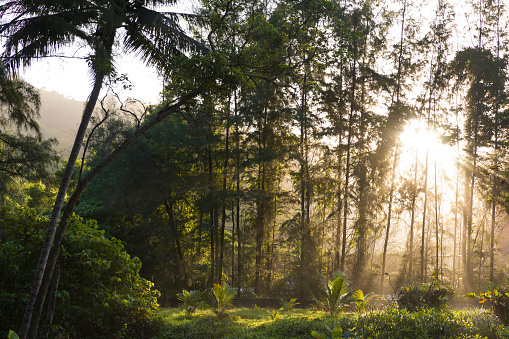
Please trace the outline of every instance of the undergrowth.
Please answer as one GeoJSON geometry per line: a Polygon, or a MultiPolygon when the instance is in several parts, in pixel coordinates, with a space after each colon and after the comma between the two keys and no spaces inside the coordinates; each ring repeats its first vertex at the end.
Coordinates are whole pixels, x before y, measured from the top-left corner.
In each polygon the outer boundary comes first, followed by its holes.
{"type": "Polygon", "coordinates": [[[190,319],[180,309],[161,309],[160,316],[164,325],[158,338],[223,338],[228,339],[249,338],[311,338],[311,332],[320,333],[323,338],[337,338],[332,331],[336,328],[341,328],[341,338],[489,338],[509,338],[509,328],[502,325],[497,318],[491,311],[480,309],[453,310],[425,309],[415,312],[403,309],[391,308],[386,310],[374,311],[363,314],[346,313],[333,317],[321,311],[298,309],[289,314],[283,313],[273,320],[265,309],[243,308],[235,308],[230,311],[230,317],[225,319],[218,319],[211,310],[203,310],[197,311],[194,317],[190,319]]]}

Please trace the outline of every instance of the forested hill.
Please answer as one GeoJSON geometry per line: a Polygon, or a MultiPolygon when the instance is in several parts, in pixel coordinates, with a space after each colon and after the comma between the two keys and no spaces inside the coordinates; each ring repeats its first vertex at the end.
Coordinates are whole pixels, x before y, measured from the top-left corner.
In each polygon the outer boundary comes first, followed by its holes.
{"type": "Polygon", "coordinates": [[[80,122],[83,109],[84,102],[71,99],[64,96],[56,92],[49,92],[44,90],[40,90],[41,106],[39,122],[44,138],[56,138],[59,143],[57,147],[59,153],[63,158],[67,157],[73,144],[74,138],[80,122]]]}

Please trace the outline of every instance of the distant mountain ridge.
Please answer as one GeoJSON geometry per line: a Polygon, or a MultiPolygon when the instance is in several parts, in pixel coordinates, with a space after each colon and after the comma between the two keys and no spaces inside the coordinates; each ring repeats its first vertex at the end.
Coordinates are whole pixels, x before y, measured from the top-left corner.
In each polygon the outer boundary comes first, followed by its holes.
{"type": "Polygon", "coordinates": [[[39,124],[44,138],[56,138],[58,141],[57,150],[63,159],[67,158],[73,145],[75,136],[80,122],[85,102],[67,98],[63,95],[56,92],[49,92],[44,90],[40,90],[41,105],[40,116],[37,120],[39,124]]]}

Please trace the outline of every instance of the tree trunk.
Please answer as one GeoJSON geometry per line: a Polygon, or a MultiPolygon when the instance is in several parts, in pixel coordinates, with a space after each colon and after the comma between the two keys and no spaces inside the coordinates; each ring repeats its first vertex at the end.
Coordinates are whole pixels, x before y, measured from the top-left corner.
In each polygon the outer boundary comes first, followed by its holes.
{"type": "MultiPolygon", "coordinates": [[[[30,322],[34,328],[29,331],[32,333],[36,333],[44,301],[51,279],[59,254],[69,219],[73,212],[83,191],[93,179],[100,173],[115,159],[121,154],[133,143],[141,137],[146,131],[169,115],[179,110],[182,105],[198,95],[201,91],[195,91],[184,96],[176,103],[172,105],[168,105],[161,109],[159,113],[151,120],[139,128],[135,134],[126,140],[113,152],[104,159],[85,176],[78,184],[73,194],[69,199],[58,224],[58,227],[54,233],[54,243],[50,250],[47,260],[47,264],[40,285],[39,292],[34,303],[34,310],[39,310],[36,312],[32,312],[32,317],[30,322]]],[[[28,337],[28,332],[25,337],[31,338],[35,338],[34,336],[28,337]]]]}
{"type": "Polygon", "coordinates": [[[422,226],[421,249],[421,280],[425,282],[425,227],[426,221],[427,199],[427,192],[428,170],[428,160],[429,150],[426,150],[426,160],[425,169],[424,196],[423,219],[422,226]]]}
{"type": "Polygon", "coordinates": [[[415,165],[413,183],[412,199],[411,208],[411,215],[410,232],[409,255],[409,262],[408,275],[409,283],[413,283],[413,266],[414,256],[413,252],[414,248],[414,240],[415,218],[415,207],[417,195],[417,179],[418,157],[418,150],[416,149],[415,165]]]}
{"type": "Polygon", "coordinates": [[[227,183],[228,170],[229,154],[229,146],[230,112],[230,98],[228,102],[227,113],[226,127],[225,146],[225,157],[223,167],[223,197],[222,199],[223,209],[221,225],[221,233],[220,242],[221,250],[220,248],[219,269],[219,277],[218,281],[222,283],[222,278],[224,263],[224,248],[225,236],[226,214],[226,205],[227,183]]]}
{"type": "Polygon", "coordinates": [[[55,309],[57,292],[60,276],[60,266],[61,265],[57,264],[50,284],[50,293],[48,297],[48,307],[45,326],[44,331],[42,337],[43,339],[47,339],[51,330],[54,314],[55,309]]]}
{"type": "MultiPolygon", "coordinates": [[[[25,311],[19,334],[20,339],[30,338],[34,338],[38,325],[46,291],[41,291],[41,284],[46,271],[49,255],[56,232],[59,217],[63,207],[67,191],[83,141],[86,131],[106,75],[103,72],[96,75],[93,88],[86,105],[83,113],[81,122],[62,178],[50,219],[45,239],[42,246],[31,290],[25,311]],[[35,304],[40,292],[45,295],[41,297],[40,305],[35,304]],[[34,335],[29,337],[29,333],[34,335]]],[[[51,268],[50,276],[53,272],[53,268],[51,268]]]]}
{"type": "Polygon", "coordinates": [[[392,207],[394,192],[395,179],[396,173],[396,169],[398,158],[398,146],[396,146],[394,153],[392,170],[391,179],[391,184],[389,198],[388,216],[384,246],[383,251],[381,272],[380,289],[380,294],[383,294],[384,290],[384,279],[385,275],[386,259],[388,243],[390,231],[392,212],[392,207]]]}
{"type": "MultiPolygon", "coordinates": [[[[341,264],[340,269],[343,273],[345,269],[346,248],[347,242],[346,240],[347,234],[347,226],[349,191],[350,169],[351,146],[352,144],[353,120],[353,115],[354,111],[353,104],[352,102],[349,114],[348,131],[347,146],[347,150],[345,172],[345,181],[343,197],[343,226],[342,241],[341,264]]],[[[356,90],[352,87],[352,93],[356,90]]],[[[351,95],[354,97],[354,94],[351,95]]]]}

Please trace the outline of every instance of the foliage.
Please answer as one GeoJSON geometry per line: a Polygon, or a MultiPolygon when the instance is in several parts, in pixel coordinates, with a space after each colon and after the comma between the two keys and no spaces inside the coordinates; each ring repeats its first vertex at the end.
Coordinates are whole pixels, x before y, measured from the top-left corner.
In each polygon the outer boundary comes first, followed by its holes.
{"type": "Polygon", "coordinates": [[[191,317],[195,312],[203,306],[203,302],[200,300],[201,294],[200,292],[195,290],[191,291],[183,290],[182,292],[177,294],[177,297],[182,303],[181,307],[184,311],[187,317],[191,317]]]}
{"type": "MultiPolygon", "coordinates": [[[[332,328],[328,327],[327,325],[327,330],[330,334],[330,338],[351,338],[352,336],[352,332],[350,331],[343,331],[343,330],[340,326],[336,326],[332,328]]],[[[328,336],[322,333],[320,333],[316,331],[312,331],[311,334],[314,338],[319,339],[325,339],[329,338],[328,336]]]]}
{"type": "Polygon", "coordinates": [[[265,309],[266,313],[270,315],[271,320],[274,320],[278,318],[280,314],[279,311],[280,310],[274,309],[265,309]]]}
{"type": "Polygon", "coordinates": [[[410,311],[415,311],[427,308],[434,308],[441,309],[446,307],[448,302],[454,297],[455,291],[453,287],[449,286],[440,286],[437,279],[433,279],[430,283],[422,283],[418,285],[409,287],[401,288],[397,296],[398,305],[403,308],[407,309],[410,311]]]}
{"type": "MultiPolygon", "coordinates": [[[[124,250],[119,240],[106,238],[93,221],[85,222],[75,215],[70,222],[60,260],[61,272],[54,323],[51,336],[64,336],[86,338],[132,336],[135,332],[137,336],[143,333],[150,334],[154,314],[157,307],[158,291],[152,289],[153,284],[138,275],[142,263],[136,258],[131,258],[124,250]]],[[[11,211],[3,207],[0,211],[0,274],[3,278],[0,283],[0,333],[6,333],[11,328],[17,328],[21,319],[30,285],[33,277],[33,272],[48,221],[46,217],[38,216],[32,209],[18,208],[11,211]]]]}
{"type": "Polygon", "coordinates": [[[498,318],[504,325],[509,326],[509,293],[504,290],[499,291],[497,288],[492,291],[488,291],[484,293],[480,293],[477,295],[474,293],[468,293],[465,297],[477,298],[480,304],[484,304],[487,300],[491,305],[494,313],[498,318]]]}
{"type": "Polygon", "coordinates": [[[251,309],[231,309],[232,317],[220,321],[208,311],[200,311],[199,316],[188,319],[169,309],[161,309],[164,325],[160,338],[272,338],[282,339],[287,338],[309,338],[312,332],[314,338],[371,338],[375,339],[410,338],[501,338],[508,333],[508,328],[502,325],[492,313],[486,310],[474,309],[455,311],[450,311],[435,309],[425,309],[415,312],[410,312],[405,309],[391,309],[359,314],[346,313],[339,317],[330,317],[321,312],[300,309],[291,314],[280,314],[277,319],[273,320],[264,315],[263,309],[255,312],[251,309]]]}
{"type": "Polygon", "coordinates": [[[362,290],[357,290],[353,292],[352,296],[355,300],[354,308],[357,313],[361,314],[365,312],[368,305],[373,299],[377,299],[380,297],[375,296],[373,292],[371,292],[365,295],[364,294],[362,290]]]}
{"type": "Polygon", "coordinates": [[[281,310],[285,312],[291,312],[295,307],[295,306],[299,304],[297,301],[297,298],[292,298],[289,300],[287,300],[283,298],[281,298],[280,301],[281,307],[282,305],[281,310]]]}
{"type": "Polygon", "coordinates": [[[324,313],[300,309],[291,314],[279,314],[275,320],[268,317],[265,309],[260,308],[257,312],[250,308],[233,308],[230,312],[231,317],[220,320],[209,311],[199,311],[198,316],[188,319],[169,309],[161,309],[160,313],[163,319],[164,327],[159,337],[167,339],[178,338],[193,338],[224,339],[229,338],[234,339],[241,338],[245,339],[256,338],[275,338],[279,339],[292,338],[309,338],[309,334],[313,329],[324,330],[323,323],[320,318],[323,317],[324,313]]]}
{"type": "Polygon", "coordinates": [[[0,201],[7,196],[14,197],[19,197],[19,180],[37,181],[44,180],[48,182],[51,178],[50,167],[56,164],[58,157],[53,148],[58,142],[54,139],[43,140],[36,120],[39,116],[40,98],[37,89],[25,82],[17,75],[8,74],[3,64],[0,64],[0,201]],[[26,131],[31,132],[31,134],[24,133],[26,131]]]}
{"type": "Polygon", "coordinates": [[[233,288],[232,288],[227,284],[220,284],[217,283],[213,284],[212,293],[215,299],[215,303],[213,309],[214,313],[216,314],[219,319],[224,319],[222,318],[228,317],[228,310],[231,306],[233,302],[235,296],[235,292],[233,288]]]}
{"type": "Polygon", "coordinates": [[[322,306],[325,311],[329,312],[333,316],[340,312],[347,306],[357,300],[353,296],[353,292],[347,292],[347,276],[343,273],[339,271],[335,272],[332,280],[328,281],[319,273],[320,277],[322,281],[323,288],[324,289],[320,290],[321,298],[316,301],[322,306]]]}

